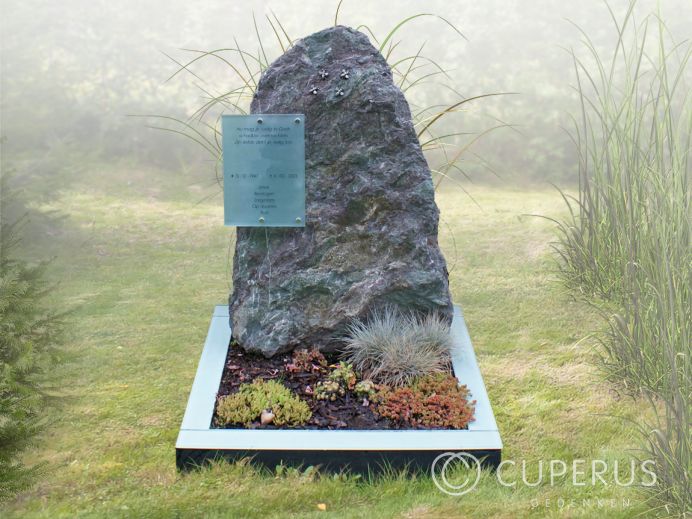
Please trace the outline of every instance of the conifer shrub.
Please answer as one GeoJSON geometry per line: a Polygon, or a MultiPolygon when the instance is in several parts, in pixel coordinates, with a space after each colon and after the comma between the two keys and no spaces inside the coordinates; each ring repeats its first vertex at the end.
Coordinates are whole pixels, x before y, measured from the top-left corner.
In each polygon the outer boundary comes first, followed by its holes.
{"type": "Polygon", "coordinates": [[[221,398],[217,405],[217,422],[222,426],[236,424],[248,426],[259,420],[263,411],[269,411],[274,415],[273,424],[279,426],[285,425],[292,426],[301,425],[307,422],[312,416],[309,406],[292,393],[288,388],[276,381],[270,380],[256,379],[250,384],[241,385],[238,392],[221,398]]]}
{"type": "Polygon", "coordinates": [[[51,398],[48,393],[50,389],[46,376],[60,359],[57,346],[63,326],[62,317],[48,310],[44,299],[50,288],[44,277],[45,264],[32,265],[16,257],[15,253],[20,240],[22,220],[9,223],[8,212],[16,201],[7,185],[7,176],[0,178],[0,502],[29,486],[37,470],[23,466],[19,460],[20,453],[32,444],[36,435],[46,422],[51,398]]]}

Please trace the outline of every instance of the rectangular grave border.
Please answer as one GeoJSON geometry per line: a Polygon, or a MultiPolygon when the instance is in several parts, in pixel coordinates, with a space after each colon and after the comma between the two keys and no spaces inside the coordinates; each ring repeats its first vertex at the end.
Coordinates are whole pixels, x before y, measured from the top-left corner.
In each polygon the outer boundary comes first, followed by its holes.
{"type": "Polygon", "coordinates": [[[188,470],[211,460],[221,458],[232,460],[248,457],[272,469],[278,464],[310,466],[318,465],[327,470],[349,470],[355,472],[375,471],[386,466],[397,468],[406,466],[416,469],[429,470],[434,459],[444,452],[468,452],[480,459],[484,465],[493,468],[498,466],[501,460],[502,442],[461,309],[455,305],[451,330],[454,341],[452,356],[453,370],[458,379],[469,388],[472,399],[476,400],[475,419],[466,430],[333,430],[293,429],[287,430],[211,429],[211,424],[217,393],[224,368],[231,336],[227,305],[215,306],[208,332],[176,444],[176,464],[179,470],[188,470]]]}

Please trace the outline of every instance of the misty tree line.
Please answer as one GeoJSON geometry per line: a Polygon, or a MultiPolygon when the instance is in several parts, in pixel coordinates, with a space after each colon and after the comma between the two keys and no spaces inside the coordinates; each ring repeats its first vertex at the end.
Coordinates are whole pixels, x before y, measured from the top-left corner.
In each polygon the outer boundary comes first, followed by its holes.
{"type": "MultiPolygon", "coordinates": [[[[162,4],[108,3],[102,0],[86,3],[74,0],[54,5],[33,0],[14,5],[4,13],[5,36],[2,49],[3,103],[3,134],[7,138],[6,151],[18,160],[29,159],[32,167],[20,168],[20,174],[50,175],[50,169],[96,160],[112,160],[124,157],[169,168],[179,167],[181,161],[195,162],[204,156],[201,150],[177,137],[148,129],[146,119],[127,115],[165,114],[184,119],[201,103],[201,92],[193,85],[200,84],[206,89],[222,91],[229,75],[222,64],[210,64],[198,78],[184,74],[167,83],[166,79],[179,67],[173,60],[186,61],[192,56],[180,47],[208,50],[234,45],[233,37],[237,35],[245,46],[255,38],[247,26],[253,14],[245,7],[218,2],[192,7],[179,0],[162,4]]],[[[518,7],[499,0],[492,5],[466,6],[463,11],[438,13],[455,21],[469,41],[459,40],[446,33],[435,33],[423,20],[413,28],[412,47],[426,41],[426,54],[434,57],[450,74],[416,90],[412,100],[424,105],[452,94],[440,85],[445,83],[468,97],[491,92],[516,92],[520,94],[485,100],[451,118],[441,132],[479,131],[498,124],[512,125],[483,138],[468,151],[468,171],[477,179],[494,178],[490,168],[508,182],[515,178],[564,182],[576,179],[576,157],[573,144],[561,127],[571,124],[565,113],[575,107],[576,97],[571,87],[572,67],[568,53],[560,47],[577,34],[563,17],[601,23],[592,12],[599,2],[567,7],[545,0],[518,7]]],[[[285,11],[283,17],[293,39],[334,22],[331,15],[285,11]]],[[[341,17],[344,23],[388,27],[393,23],[386,14],[372,7],[360,10],[345,1],[341,17]]],[[[609,41],[610,31],[591,28],[598,44],[609,41]]],[[[402,9],[419,12],[414,1],[401,2],[402,9]]],[[[255,13],[262,18],[262,4],[255,13]]]]}

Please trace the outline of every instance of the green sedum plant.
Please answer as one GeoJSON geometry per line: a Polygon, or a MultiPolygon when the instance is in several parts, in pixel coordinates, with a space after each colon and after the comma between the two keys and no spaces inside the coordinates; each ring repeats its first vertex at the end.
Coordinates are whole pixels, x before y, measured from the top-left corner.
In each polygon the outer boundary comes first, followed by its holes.
{"type": "Polygon", "coordinates": [[[329,380],[336,382],[345,389],[352,390],[356,384],[357,378],[352,365],[345,362],[339,362],[335,369],[329,374],[329,380]]]}
{"type": "Polygon", "coordinates": [[[331,380],[319,381],[314,391],[314,395],[317,400],[326,400],[335,401],[339,397],[345,396],[346,390],[337,381],[331,380]]]}
{"type": "Polygon", "coordinates": [[[377,393],[378,387],[375,383],[370,380],[362,380],[355,385],[354,389],[354,393],[358,396],[362,398],[370,399],[377,393]]]}
{"type": "Polygon", "coordinates": [[[357,378],[352,365],[341,361],[329,375],[327,380],[318,382],[314,395],[318,400],[327,400],[334,401],[339,397],[345,396],[347,391],[352,391],[356,386],[357,378]]]}
{"type": "Polygon", "coordinates": [[[267,410],[274,414],[273,423],[278,426],[286,425],[293,426],[305,424],[313,416],[308,405],[293,394],[289,389],[278,382],[272,380],[268,381],[258,379],[249,384],[242,384],[238,392],[221,398],[217,405],[217,422],[221,425],[241,424],[247,426],[258,420],[263,411],[267,410]]]}
{"type": "Polygon", "coordinates": [[[437,314],[429,314],[422,317],[412,313],[403,313],[392,307],[386,307],[373,313],[367,321],[354,321],[349,327],[343,352],[345,358],[366,378],[370,378],[375,382],[391,386],[402,386],[409,383],[418,377],[437,372],[446,371],[449,364],[449,354],[452,344],[448,323],[437,314]]]}

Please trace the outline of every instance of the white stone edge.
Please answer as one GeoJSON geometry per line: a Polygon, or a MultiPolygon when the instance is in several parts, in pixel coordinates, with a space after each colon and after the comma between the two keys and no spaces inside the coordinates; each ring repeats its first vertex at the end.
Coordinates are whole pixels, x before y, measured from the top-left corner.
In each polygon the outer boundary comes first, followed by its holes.
{"type": "Polygon", "coordinates": [[[217,392],[221,379],[231,335],[227,305],[217,305],[214,311],[176,444],[176,449],[245,450],[306,450],[363,451],[448,450],[452,451],[471,450],[502,450],[502,442],[461,309],[455,304],[451,331],[454,339],[452,358],[454,372],[460,382],[468,387],[472,399],[476,400],[475,421],[471,423],[468,430],[274,430],[210,429],[217,392]]]}

